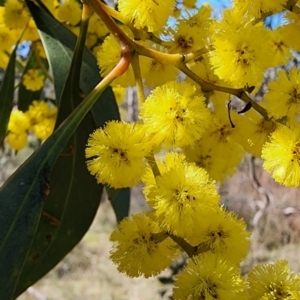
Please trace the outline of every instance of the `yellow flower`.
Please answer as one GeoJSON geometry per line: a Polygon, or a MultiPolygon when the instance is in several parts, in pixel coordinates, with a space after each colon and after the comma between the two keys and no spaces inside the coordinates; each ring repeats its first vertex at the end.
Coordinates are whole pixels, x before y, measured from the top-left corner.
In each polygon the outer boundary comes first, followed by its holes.
{"type": "Polygon", "coordinates": [[[104,129],[98,129],[91,134],[86,149],[87,166],[91,174],[96,176],[97,181],[100,183],[106,183],[115,188],[131,187],[132,186],[139,183],[141,177],[145,171],[146,164],[145,159],[150,150],[150,146],[147,140],[143,126],[139,124],[111,121],[106,126],[104,129]]]}
{"type": "Polygon", "coordinates": [[[14,30],[10,30],[9,28],[2,24],[0,24],[0,51],[11,51],[12,46],[16,43],[17,39],[16,35],[14,30]]]}
{"type": "MultiPolygon", "coordinates": [[[[239,143],[244,147],[245,151],[255,156],[260,158],[263,145],[269,140],[270,134],[276,130],[278,123],[274,122],[274,120],[267,120],[254,110],[252,109],[246,113],[243,119],[243,134],[239,140],[239,143]]],[[[265,103],[263,102],[258,103],[265,108],[265,103]]]]}
{"type": "Polygon", "coordinates": [[[248,298],[246,293],[247,285],[244,279],[240,276],[238,267],[229,264],[225,261],[210,253],[206,253],[189,260],[187,266],[183,272],[178,275],[174,284],[173,294],[174,300],[198,300],[203,299],[208,300],[212,300],[216,299],[221,300],[247,300],[248,298]]]}
{"type": "Polygon", "coordinates": [[[149,32],[153,32],[162,30],[164,25],[166,25],[168,18],[172,13],[172,11],[175,6],[175,0],[166,0],[162,1],[158,0],[119,0],[118,7],[122,15],[124,15],[127,19],[131,21],[134,26],[138,29],[142,29],[146,27],[149,32]]]}
{"type": "Polygon", "coordinates": [[[39,33],[38,33],[36,25],[33,19],[34,18],[30,18],[30,19],[22,37],[22,40],[31,41],[36,41],[40,39],[39,33]]]}
{"type": "Polygon", "coordinates": [[[30,121],[30,128],[35,134],[39,139],[44,140],[50,136],[54,129],[57,115],[57,107],[52,107],[45,101],[38,101],[34,100],[30,106],[26,114],[30,121]]]}
{"type": "Polygon", "coordinates": [[[268,87],[269,88],[265,95],[266,105],[269,114],[275,118],[279,119],[283,117],[287,117],[290,121],[294,122],[296,121],[300,111],[300,74],[299,70],[294,66],[288,73],[284,70],[279,70],[277,74],[277,80],[269,82],[268,87]]]}
{"type": "Polygon", "coordinates": [[[300,299],[300,277],[296,274],[289,270],[287,261],[279,260],[273,264],[263,264],[256,266],[253,270],[249,272],[248,276],[249,288],[249,300],[296,300],[300,299]]]}
{"type": "Polygon", "coordinates": [[[234,0],[234,2],[238,10],[241,10],[241,13],[245,14],[248,13],[252,16],[258,18],[259,18],[265,13],[270,13],[274,14],[283,10],[284,10],[284,5],[286,4],[287,0],[256,0],[254,1],[250,0],[234,0]]]}
{"type": "Polygon", "coordinates": [[[262,150],[262,158],[264,161],[263,166],[266,171],[271,173],[272,177],[278,182],[286,186],[294,187],[298,187],[300,184],[300,127],[299,125],[293,128],[289,128],[284,126],[280,126],[275,130],[271,136],[270,141],[265,144],[262,150]]]}
{"type": "Polygon", "coordinates": [[[9,132],[6,139],[9,146],[13,149],[19,151],[17,150],[22,150],[27,144],[27,134],[24,130],[24,132],[19,132],[17,133],[13,132],[9,132]]]}
{"type": "Polygon", "coordinates": [[[249,241],[250,234],[247,230],[247,227],[243,219],[238,219],[237,215],[233,212],[228,212],[222,207],[217,207],[212,209],[208,209],[202,212],[201,217],[196,219],[193,232],[190,238],[187,239],[192,246],[202,245],[210,250],[210,252],[225,260],[237,265],[246,257],[250,246],[250,239],[249,241]]]}
{"type": "Polygon", "coordinates": [[[191,16],[188,14],[184,14],[185,17],[179,19],[179,23],[176,29],[169,29],[173,36],[173,42],[168,43],[168,47],[171,53],[187,53],[198,50],[206,45],[207,43],[210,32],[211,16],[212,8],[208,5],[203,5],[199,10],[198,8],[197,13],[191,16]]]}
{"type": "Polygon", "coordinates": [[[54,129],[55,125],[55,118],[44,118],[44,119],[40,121],[40,122],[33,125],[32,126],[31,128],[34,133],[38,139],[44,140],[48,138],[52,133],[54,129]]]}
{"type": "Polygon", "coordinates": [[[204,102],[205,98],[200,94],[196,92],[196,87],[187,82],[177,82],[173,81],[167,83],[164,85],[156,88],[147,99],[141,108],[141,117],[144,121],[148,132],[154,134],[153,142],[158,146],[162,145],[166,148],[186,146],[193,143],[203,135],[208,125],[210,117],[210,112],[205,106],[204,102]]]}
{"type": "Polygon", "coordinates": [[[288,63],[293,57],[292,53],[291,52],[291,45],[287,44],[286,40],[284,36],[284,28],[285,27],[281,26],[273,30],[270,30],[266,33],[268,33],[270,37],[271,49],[273,58],[273,62],[272,66],[276,67],[279,65],[284,65],[288,63]]]}
{"type": "Polygon", "coordinates": [[[13,112],[12,110],[10,117],[7,130],[8,130],[8,132],[6,140],[9,146],[12,148],[16,150],[20,150],[24,148],[27,144],[27,131],[30,127],[30,121],[27,115],[23,112],[18,110],[14,110],[13,112]]]}
{"type": "MultiPolygon", "coordinates": [[[[96,54],[97,62],[100,69],[100,73],[103,78],[116,66],[120,59],[121,51],[120,45],[112,35],[108,35],[104,40],[101,46],[96,54]]],[[[130,65],[129,67],[123,75],[114,80],[113,85],[120,85],[124,87],[133,86],[135,82],[132,66],[130,65]]],[[[125,30],[125,32],[132,36],[129,32],[129,30],[125,30]]]]}
{"type": "Polygon", "coordinates": [[[94,13],[90,19],[89,24],[88,31],[92,33],[94,33],[100,38],[102,38],[107,35],[109,31],[108,30],[106,26],[103,22],[99,17],[98,15],[94,13]]]}
{"type": "Polygon", "coordinates": [[[245,151],[239,143],[240,136],[243,135],[243,128],[242,117],[234,112],[231,112],[231,117],[235,127],[233,128],[228,119],[228,114],[225,108],[225,103],[224,107],[218,106],[214,113],[212,115],[211,122],[209,123],[209,127],[201,139],[190,146],[184,148],[184,152],[188,158],[190,160],[194,162],[199,166],[205,169],[212,178],[218,181],[223,182],[226,176],[229,176],[235,173],[236,168],[242,159],[245,153],[245,151]]]}
{"type": "Polygon", "coordinates": [[[30,15],[26,5],[24,1],[18,0],[7,0],[4,5],[5,9],[4,16],[4,20],[7,27],[13,29],[21,29],[25,28],[30,18],[30,15]]]}
{"type": "Polygon", "coordinates": [[[22,133],[27,131],[30,127],[30,120],[27,115],[23,112],[18,110],[15,110],[11,112],[11,113],[8,125],[8,131],[16,133],[22,133]]]}
{"type": "Polygon", "coordinates": [[[74,26],[78,24],[80,22],[81,18],[81,8],[78,2],[74,0],[64,0],[63,3],[59,4],[56,8],[55,13],[56,18],[61,22],[65,22],[74,26]]]}
{"type": "Polygon", "coordinates": [[[160,176],[156,176],[156,183],[146,186],[146,198],[148,203],[154,210],[154,217],[160,226],[166,230],[170,231],[176,235],[184,237],[191,235],[195,221],[207,208],[218,205],[219,201],[219,196],[216,189],[215,182],[209,178],[207,172],[203,169],[198,167],[194,164],[185,162],[183,154],[167,154],[166,159],[167,164],[166,171],[160,176]],[[167,158],[171,155],[171,159],[167,158]]]}
{"type": "MultiPolygon", "coordinates": [[[[171,64],[167,64],[162,61],[159,61],[155,59],[152,59],[144,57],[144,59],[140,60],[140,64],[145,63],[141,67],[142,76],[145,82],[145,85],[149,86],[154,88],[160,85],[162,85],[169,81],[174,80],[175,80],[177,76],[179,73],[178,69],[173,65],[171,64]]],[[[166,48],[161,46],[159,46],[151,45],[151,48],[158,51],[166,53],[168,52],[166,48]]]]}
{"type": "Polygon", "coordinates": [[[57,112],[57,107],[50,107],[48,103],[45,101],[40,101],[34,100],[31,105],[30,105],[28,110],[26,113],[27,115],[30,119],[31,124],[35,124],[41,122],[46,118],[56,118],[57,112]]]}
{"type": "Polygon", "coordinates": [[[43,87],[45,78],[43,74],[40,69],[30,69],[26,71],[22,78],[22,83],[25,87],[28,90],[33,91],[37,91],[41,89],[43,87]]]}
{"type": "Polygon", "coordinates": [[[259,85],[262,81],[265,70],[272,65],[273,58],[269,54],[271,50],[270,48],[269,37],[264,26],[260,24],[254,25],[251,21],[243,20],[239,16],[240,22],[245,25],[234,31],[236,21],[232,21],[235,11],[233,10],[224,14],[224,18],[218,23],[214,25],[214,31],[211,37],[215,50],[210,53],[210,62],[215,69],[215,73],[222,79],[238,87],[251,86],[259,85]]]}
{"type": "Polygon", "coordinates": [[[111,234],[110,240],[114,243],[113,247],[110,253],[110,257],[115,264],[117,265],[120,272],[124,272],[131,277],[137,277],[142,275],[147,278],[158,274],[170,265],[173,259],[179,254],[175,243],[165,234],[161,230],[158,225],[153,222],[146,214],[140,214],[125,219],[119,224],[119,228],[111,234]]]}

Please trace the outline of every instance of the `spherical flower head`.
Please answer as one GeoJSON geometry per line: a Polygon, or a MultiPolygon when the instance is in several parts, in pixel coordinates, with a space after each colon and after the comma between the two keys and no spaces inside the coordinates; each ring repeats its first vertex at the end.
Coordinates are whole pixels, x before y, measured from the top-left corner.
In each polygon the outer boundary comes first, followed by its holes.
{"type": "Polygon", "coordinates": [[[25,28],[30,18],[30,15],[26,5],[24,1],[18,0],[7,0],[4,5],[5,9],[4,16],[4,21],[7,27],[13,29],[21,29],[25,28]]]}
{"type": "Polygon", "coordinates": [[[277,80],[269,82],[268,87],[269,88],[265,96],[266,103],[266,107],[270,115],[278,119],[283,117],[287,117],[288,119],[292,121],[296,120],[299,115],[300,109],[300,74],[299,70],[294,66],[288,73],[284,70],[279,70],[277,74],[277,80]]]}
{"type": "Polygon", "coordinates": [[[147,278],[158,274],[170,265],[173,259],[178,255],[178,251],[176,245],[168,236],[164,234],[159,226],[150,219],[148,215],[144,214],[140,214],[125,219],[119,224],[119,228],[111,234],[110,240],[114,243],[113,247],[110,253],[110,257],[115,264],[117,265],[120,272],[124,272],[131,277],[137,277],[142,275],[147,278]]]}
{"type": "Polygon", "coordinates": [[[43,74],[40,69],[30,69],[26,71],[22,78],[22,83],[25,87],[28,90],[33,91],[37,91],[41,89],[43,87],[45,78],[43,74]]]}
{"type": "Polygon", "coordinates": [[[246,293],[247,285],[244,279],[239,275],[239,270],[236,266],[228,264],[227,262],[210,253],[205,253],[189,260],[187,265],[183,272],[178,275],[174,284],[173,294],[174,300],[197,300],[201,299],[210,300],[244,300],[248,299],[246,293]]]}
{"type": "Polygon", "coordinates": [[[294,33],[299,31],[300,27],[300,20],[298,14],[290,12],[286,12],[288,13],[285,13],[285,20],[286,20],[285,24],[281,26],[281,31],[282,37],[285,42],[288,46],[294,50],[299,51],[300,51],[300,41],[297,39],[295,39],[294,33]]]}
{"type": "Polygon", "coordinates": [[[265,144],[262,150],[262,158],[264,161],[263,166],[266,171],[270,173],[275,180],[276,181],[286,186],[294,187],[298,187],[300,184],[300,126],[292,128],[287,127],[282,125],[277,128],[270,137],[270,141],[265,144]]]}
{"type": "Polygon", "coordinates": [[[54,129],[55,125],[55,118],[44,118],[41,122],[34,124],[31,128],[34,133],[39,139],[44,140],[48,138],[52,133],[54,129]]]}
{"type": "Polygon", "coordinates": [[[141,177],[145,171],[146,164],[145,159],[151,149],[145,133],[143,125],[140,124],[111,121],[103,128],[98,129],[91,134],[87,144],[86,152],[87,164],[88,169],[92,175],[95,175],[98,182],[108,184],[113,187],[116,188],[130,187],[139,183],[141,177]]]}
{"type": "Polygon", "coordinates": [[[144,65],[141,71],[142,71],[142,76],[145,80],[145,84],[146,86],[154,88],[160,85],[162,85],[169,81],[175,80],[179,72],[174,65],[164,63],[164,62],[153,59],[146,58],[145,63],[145,67],[144,65]]]}
{"type": "Polygon", "coordinates": [[[158,146],[163,143],[163,147],[167,148],[176,147],[182,147],[193,143],[203,135],[208,125],[210,117],[210,112],[204,105],[205,97],[196,93],[196,87],[187,82],[179,82],[173,81],[167,83],[164,85],[156,88],[147,99],[141,108],[141,117],[144,121],[147,128],[148,132],[154,134],[153,142],[158,146]]]}
{"type": "Polygon", "coordinates": [[[273,30],[269,30],[268,33],[270,37],[271,48],[273,59],[273,66],[276,67],[279,65],[284,65],[288,63],[293,57],[292,53],[291,52],[291,45],[287,43],[287,42],[284,36],[284,26],[280,26],[273,30]]]}
{"type": "Polygon", "coordinates": [[[245,258],[249,250],[250,244],[250,234],[247,230],[245,222],[241,219],[233,212],[228,212],[222,207],[216,207],[214,208],[205,210],[202,214],[196,221],[192,235],[187,240],[191,245],[196,246],[201,245],[209,249],[210,252],[227,261],[237,265],[245,258]]]}
{"type": "Polygon", "coordinates": [[[169,29],[173,36],[173,41],[169,43],[170,53],[188,53],[199,49],[204,47],[207,43],[210,33],[211,18],[212,8],[208,5],[204,5],[196,11],[198,12],[191,15],[189,13],[183,14],[183,17],[179,18],[178,26],[174,29],[169,29]]]}
{"type": "Polygon", "coordinates": [[[253,270],[249,272],[248,276],[249,288],[249,300],[293,300],[300,299],[300,277],[296,274],[289,270],[287,261],[279,260],[273,264],[263,264],[256,266],[253,270]]]}
{"type": "Polygon", "coordinates": [[[56,118],[57,112],[57,108],[55,107],[50,107],[48,103],[45,101],[40,101],[34,100],[29,107],[28,111],[26,113],[30,120],[31,125],[41,122],[46,118],[56,118]]]}
{"type": "Polygon", "coordinates": [[[245,151],[238,141],[240,135],[243,135],[243,124],[241,121],[241,116],[231,111],[231,117],[235,127],[233,128],[228,119],[228,112],[220,104],[212,115],[209,127],[202,138],[194,144],[184,148],[184,152],[187,156],[189,160],[194,162],[199,166],[205,169],[208,173],[210,177],[218,181],[223,182],[226,177],[234,174],[238,165],[242,159],[245,153],[245,151]]]}
{"type": "Polygon", "coordinates": [[[67,23],[74,26],[80,22],[81,18],[81,8],[78,2],[74,0],[65,0],[64,2],[57,7],[56,6],[55,15],[56,17],[59,21],[67,23]]]}
{"type": "Polygon", "coordinates": [[[250,22],[246,23],[244,28],[240,28],[235,31],[228,27],[227,22],[222,20],[212,35],[212,44],[215,50],[210,53],[210,61],[215,69],[215,73],[222,79],[238,87],[253,86],[260,84],[263,78],[265,70],[272,65],[272,57],[268,56],[271,50],[270,48],[269,37],[264,26],[260,24],[254,25],[250,22]]]}
{"type": "Polygon", "coordinates": [[[20,133],[26,132],[30,127],[30,120],[28,116],[24,112],[17,110],[15,110],[11,112],[11,113],[8,125],[8,130],[9,132],[20,133]]]}
{"type": "Polygon", "coordinates": [[[8,27],[3,24],[0,23],[0,51],[11,51],[12,46],[16,43],[17,38],[15,34],[13,33],[15,32],[14,30],[10,30],[8,27]]]}
{"type": "Polygon", "coordinates": [[[262,14],[269,13],[274,14],[283,10],[284,10],[284,5],[286,4],[287,0],[275,0],[277,1],[269,0],[257,0],[253,1],[249,0],[245,1],[246,0],[234,0],[234,3],[237,9],[242,11],[240,12],[244,14],[246,14],[247,13],[252,16],[256,18],[261,18],[262,14]]]}
{"type": "Polygon", "coordinates": [[[36,25],[33,19],[34,18],[30,18],[30,19],[22,37],[22,41],[36,41],[40,39],[39,33],[38,33],[36,25]]]}
{"type": "MultiPolygon", "coordinates": [[[[243,131],[244,133],[239,141],[245,150],[247,152],[251,154],[256,157],[260,158],[263,145],[268,141],[270,136],[276,129],[278,123],[271,119],[267,120],[254,110],[249,110],[245,115],[243,121],[243,131]]],[[[259,103],[259,104],[264,107],[266,106],[264,101],[259,103]]]]}
{"type": "Polygon", "coordinates": [[[13,132],[9,132],[6,138],[6,140],[9,146],[13,149],[18,151],[24,149],[27,144],[27,134],[24,130],[23,132],[16,132],[18,133],[13,132]]]}
{"type": "Polygon", "coordinates": [[[161,31],[166,24],[168,19],[172,12],[175,6],[175,0],[166,0],[162,1],[158,0],[120,0],[118,3],[118,7],[121,14],[125,16],[137,29],[141,29],[146,28],[150,32],[161,31]]]}
{"type": "Polygon", "coordinates": [[[160,226],[176,235],[181,237],[190,236],[194,227],[195,221],[207,208],[218,205],[219,199],[214,181],[210,179],[207,173],[204,169],[197,167],[195,164],[189,163],[182,159],[183,154],[173,154],[172,159],[167,166],[167,170],[160,176],[156,176],[156,184],[149,187],[146,194],[148,204],[154,209],[154,217],[160,226]]]}
{"type": "MultiPolygon", "coordinates": [[[[121,55],[121,49],[119,44],[116,40],[112,35],[108,35],[104,40],[101,46],[96,54],[97,62],[100,69],[100,73],[102,77],[105,77],[118,63],[120,59],[121,55]]],[[[120,85],[124,87],[133,86],[135,82],[133,70],[131,64],[124,74],[116,79],[113,83],[115,85],[120,85]]],[[[133,35],[129,33],[129,30],[123,30],[131,36],[133,35]]]]}
{"type": "Polygon", "coordinates": [[[89,24],[88,31],[92,33],[94,33],[100,38],[102,38],[107,35],[109,31],[108,30],[106,26],[103,22],[99,17],[98,15],[94,13],[90,19],[89,24]]]}

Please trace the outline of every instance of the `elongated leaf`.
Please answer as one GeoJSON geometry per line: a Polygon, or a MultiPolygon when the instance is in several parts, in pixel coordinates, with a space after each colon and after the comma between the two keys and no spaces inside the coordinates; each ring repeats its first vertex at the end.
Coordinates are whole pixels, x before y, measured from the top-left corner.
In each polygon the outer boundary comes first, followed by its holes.
{"type": "MultiPolygon", "coordinates": [[[[43,4],[39,1],[39,6],[35,5],[32,1],[26,1],[28,7],[39,30],[43,44],[46,48],[46,52],[51,70],[54,78],[56,97],[59,101],[63,87],[63,86],[68,74],[66,66],[69,66],[76,41],[76,36],[68,29],[54,18],[47,10],[43,4]],[[63,54],[64,60],[60,59],[63,54]]],[[[97,61],[91,52],[85,48],[84,52],[81,76],[81,87],[84,93],[87,94],[92,90],[101,79],[99,74],[99,70],[97,66],[97,61]]],[[[115,119],[119,119],[119,111],[113,94],[111,88],[107,88],[100,101],[95,104],[92,110],[92,114],[97,127],[103,126],[104,123],[110,119],[106,117],[104,111],[109,110],[113,112],[115,119]]]]}
{"type": "Polygon", "coordinates": [[[129,215],[130,195],[130,189],[115,189],[108,187],[110,186],[105,186],[108,197],[114,210],[116,216],[117,222],[120,222],[121,220],[129,215]]]}
{"type": "MultiPolygon", "coordinates": [[[[27,90],[21,81],[18,92],[18,109],[24,111],[24,112],[28,110],[29,106],[32,102],[34,100],[39,100],[41,95],[41,93],[43,88],[37,91],[33,91],[27,90]]],[[[33,55],[34,54],[31,54],[25,67],[22,76],[26,73],[28,69],[34,68],[38,65],[37,64],[33,55]]],[[[42,59],[42,63],[47,66],[47,61],[42,59]]]]}
{"type": "MultiPolygon", "coordinates": [[[[46,51],[53,74],[55,83],[55,90],[57,95],[61,94],[62,88],[66,78],[67,74],[68,65],[70,62],[76,39],[73,33],[51,16],[51,15],[44,7],[42,3],[39,3],[40,7],[36,6],[31,1],[28,6],[40,32],[46,51]],[[60,56],[56,54],[60,52],[60,56]]],[[[115,119],[119,119],[119,112],[112,92],[110,88],[107,88],[102,97],[96,102],[91,111],[96,127],[102,127],[108,120],[115,119]],[[106,114],[107,111],[111,112],[111,115],[106,114]]],[[[95,58],[88,49],[84,49],[83,62],[81,77],[81,87],[85,94],[89,93],[100,80],[99,72],[95,58]]],[[[130,193],[128,189],[128,192],[122,191],[118,198],[122,196],[122,204],[113,206],[117,217],[120,216],[127,216],[129,209],[129,201],[130,193]]],[[[117,203],[117,199],[113,202],[117,203]]]]}
{"type": "Polygon", "coordinates": [[[14,88],[15,76],[15,66],[16,50],[16,46],[15,48],[10,57],[10,58],[0,89],[0,143],[5,138],[7,130],[7,127],[12,109],[13,105],[14,88]]]}
{"type": "MultiPolygon", "coordinates": [[[[90,101],[83,101],[63,124],[57,130],[8,180],[0,189],[0,210],[1,214],[0,227],[0,292],[2,299],[13,299],[12,295],[24,262],[27,256],[39,215],[42,204],[44,194],[48,194],[47,182],[49,174],[53,165],[71,137],[74,132],[94,103],[96,99],[90,98],[90,101]]],[[[54,226],[60,223],[51,212],[44,211],[42,221],[54,226]]],[[[43,236],[43,240],[47,242],[51,241],[51,232],[48,236],[43,236]]],[[[39,252],[31,256],[33,262],[39,257],[39,252]]],[[[70,228],[68,233],[71,234],[74,229],[70,228]]],[[[63,153],[62,155],[70,155],[73,153],[63,153]]],[[[66,240],[62,240],[60,246],[66,240]]],[[[82,201],[87,201],[84,197],[82,201]]],[[[58,225],[58,233],[60,228],[58,225]]]]}
{"type": "MultiPolygon", "coordinates": [[[[88,136],[94,129],[94,124],[91,117],[87,116],[79,126],[75,133],[68,142],[66,147],[55,163],[50,178],[50,193],[44,206],[43,210],[43,214],[38,226],[37,232],[21,275],[15,296],[21,293],[55,266],[80,240],[88,229],[93,220],[101,199],[102,186],[97,184],[95,180],[88,172],[85,163],[84,149],[88,136]]],[[[65,119],[82,100],[79,84],[81,63],[85,37],[82,44],[76,48],[70,71],[64,86],[61,97],[58,120],[58,125],[65,119]]],[[[69,61],[66,52],[62,52],[60,56],[62,60],[69,61]]],[[[66,69],[65,72],[70,69],[70,65],[65,65],[66,69]]],[[[109,116],[111,112],[106,112],[109,116]]]]}

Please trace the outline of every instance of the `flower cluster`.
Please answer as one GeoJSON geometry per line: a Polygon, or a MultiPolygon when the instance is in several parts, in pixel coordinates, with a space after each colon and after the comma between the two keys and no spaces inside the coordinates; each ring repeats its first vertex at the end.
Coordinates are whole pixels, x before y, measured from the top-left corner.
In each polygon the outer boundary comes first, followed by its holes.
{"type": "Polygon", "coordinates": [[[51,134],[53,132],[57,115],[57,107],[50,105],[45,101],[35,101],[29,106],[29,109],[25,112],[17,110],[12,111],[9,121],[8,126],[8,131],[6,140],[8,144],[12,149],[19,150],[23,149],[27,145],[28,139],[28,135],[29,131],[33,132],[38,139],[43,140],[47,139],[51,134]]]}
{"type": "MultiPolygon", "coordinates": [[[[257,91],[263,81],[266,70],[287,63],[294,55],[291,50],[297,48],[288,37],[292,26],[300,21],[298,15],[286,13],[287,22],[274,29],[267,29],[262,21],[265,16],[284,11],[287,1],[245,1],[235,0],[233,7],[224,11],[221,19],[214,20],[209,4],[198,7],[196,1],[176,1],[138,0],[131,1],[119,0],[119,11],[111,15],[123,24],[117,25],[138,57],[138,63],[132,63],[125,73],[112,83],[114,89],[136,85],[139,91],[139,119],[138,123],[107,122],[106,126],[93,132],[88,141],[86,150],[87,166],[90,173],[96,176],[98,182],[117,188],[129,187],[141,182],[144,186],[143,191],[150,211],[124,219],[111,236],[112,246],[111,257],[120,271],[132,277],[157,275],[166,268],[179,253],[179,247],[187,253],[189,259],[184,271],[175,278],[173,299],[298,299],[300,278],[288,269],[286,262],[280,261],[255,267],[247,276],[241,276],[239,266],[247,254],[250,246],[250,234],[247,230],[245,222],[232,212],[227,211],[221,204],[215,183],[233,174],[246,152],[263,159],[265,169],[272,173],[275,180],[288,186],[300,186],[300,164],[299,85],[300,75],[297,69],[279,70],[275,79],[270,82],[263,101],[256,103],[251,99],[251,93],[257,91]],[[230,108],[230,94],[239,97],[255,109],[245,109],[238,113],[230,108]],[[151,89],[147,98],[143,94],[144,85],[151,89]]],[[[114,33],[105,37],[102,45],[94,48],[101,75],[106,76],[116,65],[122,55],[123,43],[114,33]]]]}

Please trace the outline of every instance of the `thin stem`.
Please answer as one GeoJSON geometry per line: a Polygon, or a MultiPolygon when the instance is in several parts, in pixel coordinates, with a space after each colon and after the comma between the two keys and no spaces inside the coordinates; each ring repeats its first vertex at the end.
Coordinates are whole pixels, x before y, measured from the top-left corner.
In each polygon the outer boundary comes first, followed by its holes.
{"type": "Polygon", "coordinates": [[[153,58],[164,63],[168,64],[172,64],[176,66],[185,60],[185,59],[183,54],[170,54],[162,52],[152,49],[144,47],[144,46],[132,41],[133,45],[134,48],[139,55],[145,56],[151,58],[153,58]]]}
{"type": "Polygon", "coordinates": [[[169,237],[165,232],[158,232],[160,233],[153,234],[153,238],[156,239],[154,240],[160,243],[164,241],[165,239],[169,237]]]}
{"type": "Polygon", "coordinates": [[[237,89],[226,87],[216,85],[212,83],[206,81],[202,79],[189,69],[185,64],[181,64],[179,68],[180,70],[194,81],[201,86],[203,92],[210,92],[214,90],[234,95],[235,96],[242,100],[246,103],[251,103],[252,108],[254,109],[263,116],[265,120],[269,119],[267,111],[262,107],[250,98],[246,92],[242,89],[237,89]]]}
{"type": "Polygon", "coordinates": [[[191,52],[185,55],[185,59],[184,62],[187,63],[193,60],[195,60],[204,54],[208,53],[209,52],[214,50],[215,49],[211,46],[207,46],[209,47],[205,47],[200,49],[193,52],[191,52]]]}
{"type": "Polygon", "coordinates": [[[154,177],[161,176],[161,174],[155,159],[154,154],[153,152],[151,153],[147,156],[146,157],[147,161],[151,168],[153,173],[154,177]]]}
{"type": "Polygon", "coordinates": [[[134,74],[136,85],[136,89],[138,98],[139,106],[141,106],[141,104],[145,102],[145,94],[143,84],[143,80],[141,74],[140,66],[139,61],[139,57],[137,53],[134,53],[132,57],[132,61],[131,62],[134,74]]]}
{"type": "Polygon", "coordinates": [[[122,51],[130,48],[131,52],[132,51],[131,46],[132,46],[132,42],[130,39],[122,30],[110,16],[107,12],[106,10],[106,6],[101,2],[97,0],[86,0],[86,2],[95,12],[101,19],[104,23],[113,36],[116,38],[120,45],[122,51]]]}
{"type": "Polygon", "coordinates": [[[103,10],[109,15],[113,18],[117,20],[123,24],[128,25],[129,22],[130,21],[123,17],[121,13],[117,11],[113,8],[107,5],[102,2],[100,2],[100,6],[101,5],[103,10]]]}
{"type": "Polygon", "coordinates": [[[182,238],[172,234],[168,232],[167,234],[169,235],[172,240],[176,243],[186,252],[189,257],[193,257],[196,253],[197,251],[197,247],[193,247],[182,238]]]}

